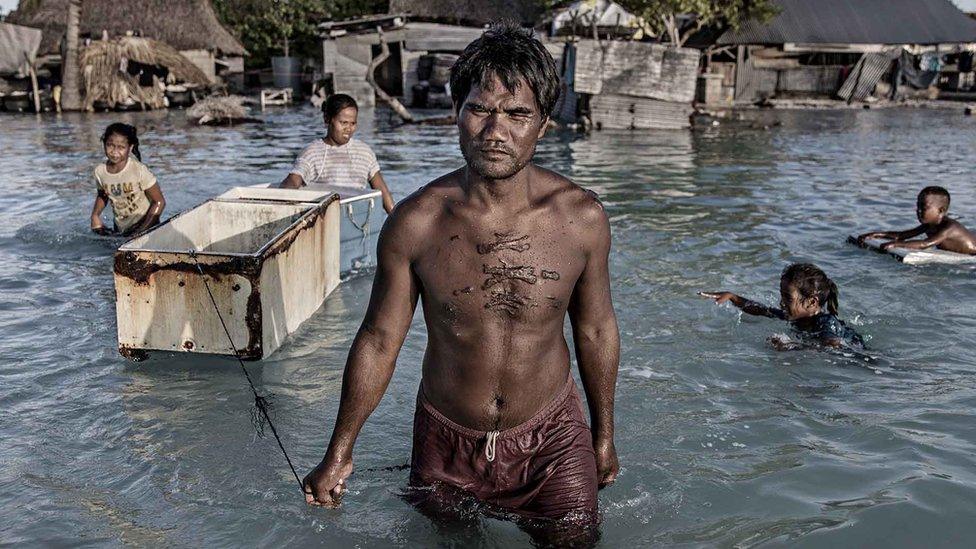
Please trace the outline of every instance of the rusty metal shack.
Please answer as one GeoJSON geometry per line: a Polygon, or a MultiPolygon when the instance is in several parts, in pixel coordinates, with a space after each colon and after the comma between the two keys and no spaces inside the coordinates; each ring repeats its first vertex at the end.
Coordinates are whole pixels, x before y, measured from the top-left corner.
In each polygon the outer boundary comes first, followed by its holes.
{"type": "MultiPolygon", "coordinates": [[[[708,65],[703,99],[710,104],[752,103],[772,98],[807,97],[865,99],[877,88],[876,95],[894,97],[899,77],[909,76],[916,87],[928,88],[926,78],[945,90],[961,90],[973,87],[973,52],[976,48],[976,23],[948,0],[774,0],[780,11],[769,23],[748,22],[737,30],[728,30],[704,45],[701,38],[693,39],[689,44],[708,48],[708,65]]],[[[902,90],[908,90],[907,82],[902,78],[902,90]]]]}

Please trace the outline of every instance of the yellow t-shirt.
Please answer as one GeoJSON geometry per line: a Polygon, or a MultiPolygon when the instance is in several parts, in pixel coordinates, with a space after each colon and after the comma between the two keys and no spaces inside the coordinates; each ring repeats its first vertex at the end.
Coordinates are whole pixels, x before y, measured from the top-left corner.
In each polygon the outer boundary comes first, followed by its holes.
{"type": "Polygon", "coordinates": [[[151,206],[151,202],[145,194],[146,190],[157,184],[155,176],[150,172],[148,168],[136,159],[130,156],[126,164],[120,172],[113,174],[108,172],[104,163],[97,165],[94,171],[96,185],[109,199],[112,207],[117,228],[123,232],[129,229],[143,218],[151,206]]]}

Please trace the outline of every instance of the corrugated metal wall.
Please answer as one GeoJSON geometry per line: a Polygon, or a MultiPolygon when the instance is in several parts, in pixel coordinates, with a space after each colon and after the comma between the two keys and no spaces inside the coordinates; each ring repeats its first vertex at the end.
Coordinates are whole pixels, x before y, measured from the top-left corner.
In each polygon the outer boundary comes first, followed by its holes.
{"type": "Polygon", "coordinates": [[[883,75],[889,71],[894,57],[893,53],[872,53],[864,54],[852,70],[850,74],[838,92],[838,96],[846,100],[862,100],[871,94],[883,75]]]}

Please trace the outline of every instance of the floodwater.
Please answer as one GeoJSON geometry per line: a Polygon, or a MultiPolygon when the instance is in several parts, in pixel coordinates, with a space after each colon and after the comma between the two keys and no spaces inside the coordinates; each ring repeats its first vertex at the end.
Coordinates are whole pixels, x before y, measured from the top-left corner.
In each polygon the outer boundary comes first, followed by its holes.
{"type": "MultiPolygon", "coordinates": [[[[964,546],[976,535],[976,273],[965,267],[910,267],[844,243],[846,234],[864,229],[913,226],[915,194],[925,184],[945,185],[953,193],[952,214],[976,226],[975,121],[956,112],[925,110],[772,113],[781,124],[768,129],[726,125],[688,132],[552,133],[540,144],[537,160],[601,194],[613,225],[612,283],[622,336],[616,443],[622,468],[618,483],[600,493],[603,546],[964,546]],[[813,261],[826,270],[840,286],[841,316],[867,337],[870,358],[815,351],[775,352],[765,340],[787,328],[774,320],[749,318],[695,296],[698,290],[730,290],[775,304],[780,270],[793,261],[813,261]]],[[[116,351],[111,242],[88,236],[88,217],[94,192],[88,174],[101,157],[98,132],[116,118],[139,126],[145,161],[160,179],[171,216],[231,187],[281,179],[300,148],[320,132],[320,118],[310,107],[268,112],[264,126],[191,128],[180,111],[116,115],[0,116],[0,517],[0,543],[58,546],[512,546],[530,542],[512,523],[484,517],[476,539],[439,528],[403,501],[414,404],[426,336],[418,312],[386,397],[364,428],[355,451],[357,470],[341,510],[307,508],[273,439],[257,437],[249,419],[253,399],[235,361],[194,355],[160,353],[141,363],[126,362],[116,351]]],[[[366,306],[371,279],[360,275],[344,282],[317,313],[268,360],[248,366],[260,389],[274,394],[276,424],[302,476],[321,458],[336,414],[345,355],[366,306]]],[[[386,112],[362,112],[360,137],[372,144],[397,198],[460,164],[454,128],[416,127],[392,129],[386,112]]]]}

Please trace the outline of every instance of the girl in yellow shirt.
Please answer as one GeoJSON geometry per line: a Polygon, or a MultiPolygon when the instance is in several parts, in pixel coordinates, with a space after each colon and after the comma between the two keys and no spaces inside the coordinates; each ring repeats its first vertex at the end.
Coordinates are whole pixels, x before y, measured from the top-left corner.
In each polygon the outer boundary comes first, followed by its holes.
{"type": "Polygon", "coordinates": [[[165,206],[165,200],[154,175],[142,164],[136,127],[122,123],[113,123],[106,128],[102,138],[106,161],[97,165],[94,172],[97,193],[91,216],[91,228],[95,233],[104,235],[117,234],[128,236],[140,233],[159,223],[160,216],[165,206]],[[114,231],[104,227],[100,216],[107,204],[111,204],[114,216],[114,231]]]}

